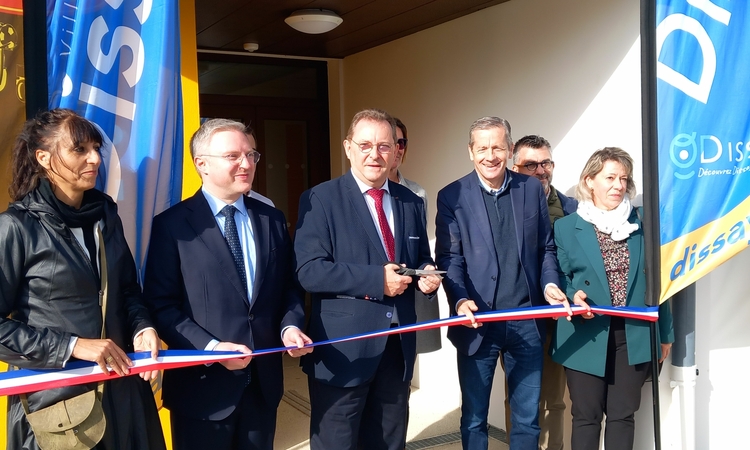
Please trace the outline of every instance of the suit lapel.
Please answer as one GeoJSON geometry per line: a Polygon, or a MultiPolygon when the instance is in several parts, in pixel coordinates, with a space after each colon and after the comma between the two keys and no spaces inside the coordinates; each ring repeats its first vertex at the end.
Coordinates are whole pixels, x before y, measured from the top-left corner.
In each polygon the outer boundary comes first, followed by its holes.
{"type": "Polygon", "coordinates": [[[519,258],[522,258],[523,253],[524,233],[524,226],[526,195],[526,189],[513,188],[513,184],[518,182],[512,178],[510,171],[506,169],[506,176],[511,177],[508,186],[511,202],[513,212],[519,258]]]}
{"type": "Polygon", "coordinates": [[[579,216],[577,219],[575,235],[579,243],[590,263],[606,292],[607,298],[611,298],[611,295],[599,243],[596,237],[596,233],[592,224],[588,223],[579,216]]]}
{"type": "Polygon", "coordinates": [[[406,237],[404,227],[404,207],[403,202],[399,199],[398,194],[394,194],[391,189],[394,184],[388,179],[391,204],[394,220],[394,237],[396,262],[401,262],[405,260],[405,255],[402,254],[406,237]]]}
{"type": "Polygon", "coordinates": [[[199,190],[192,199],[191,204],[192,214],[187,219],[189,224],[193,229],[198,237],[208,249],[207,253],[216,259],[219,269],[228,279],[242,297],[247,301],[247,296],[241,279],[235,265],[230,249],[226,242],[207,202],[202,192],[199,190]]]}
{"type": "Polygon", "coordinates": [[[348,171],[348,176],[344,178],[344,185],[347,189],[347,196],[371,243],[377,250],[382,257],[383,262],[388,261],[387,256],[369,209],[363,196],[358,187],[353,175],[348,171]]]}
{"type": "Polygon", "coordinates": [[[483,196],[485,195],[482,188],[479,183],[478,175],[474,171],[470,176],[467,184],[461,194],[469,210],[469,217],[473,218],[481,233],[486,242],[486,245],[491,257],[488,261],[497,261],[497,256],[488,215],[483,196]]]}
{"type": "Polygon", "coordinates": [[[270,251],[270,239],[265,237],[270,237],[269,222],[269,217],[264,214],[259,214],[250,207],[249,203],[249,199],[245,198],[244,202],[252,225],[256,256],[251,305],[255,302],[259,295],[260,289],[266,272],[270,251]]]}

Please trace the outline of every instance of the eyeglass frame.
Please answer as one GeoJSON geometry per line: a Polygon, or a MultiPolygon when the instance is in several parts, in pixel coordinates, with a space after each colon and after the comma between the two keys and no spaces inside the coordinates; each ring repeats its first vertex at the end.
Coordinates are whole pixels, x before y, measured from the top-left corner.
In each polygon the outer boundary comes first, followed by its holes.
{"type": "Polygon", "coordinates": [[[402,150],[406,148],[408,144],[408,139],[406,138],[398,138],[396,142],[396,147],[400,150],[402,150]]]}
{"type": "Polygon", "coordinates": [[[391,153],[394,149],[395,145],[388,143],[383,143],[375,144],[368,142],[359,143],[349,138],[349,141],[357,145],[361,153],[365,154],[369,154],[374,146],[378,148],[376,150],[378,154],[386,154],[391,153]],[[388,146],[389,149],[386,151],[381,151],[380,148],[382,146],[388,146]],[[363,149],[362,144],[369,144],[371,147],[368,149],[363,149]]]}
{"type": "Polygon", "coordinates": [[[234,157],[235,153],[232,153],[224,155],[220,155],[200,154],[196,156],[200,157],[218,157],[222,158],[229,163],[235,165],[241,165],[246,158],[249,163],[256,164],[260,161],[261,157],[261,153],[254,150],[246,153],[239,152],[242,156],[237,158],[235,161],[230,158],[234,157]],[[252,155],[252,159],[251,159],[249,155],[252,155]]]}
{"type": "Polygon", "coordinates": [[[555,164],[553,160],[548,159],[538,162],[531,162],[524,164],[519,164],[519,166],[523,167],[530,172],[535,172],[540,165],[545,171],[549,168],[554,168],[555,164]]]}

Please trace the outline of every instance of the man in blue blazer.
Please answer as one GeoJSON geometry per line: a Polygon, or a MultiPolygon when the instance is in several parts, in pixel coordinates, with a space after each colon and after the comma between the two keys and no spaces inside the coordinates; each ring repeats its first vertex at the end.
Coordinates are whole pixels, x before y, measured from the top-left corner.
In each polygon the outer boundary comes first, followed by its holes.
{"type": "Polygon", "coordinates": [[[436,220],[436,258],[439,269],[447,271],[443,284],[452,314],[465,315],[473,320],[470,326],[449,328],[448,337],[456,347],[459,377],[462,393],[461,435],[464,449],[486,449],[488,445],[487,420],[491,388],[498,357],[502,356],[505,364],[512,414],[511,449],[537,449],[539,435],[538,417],[542,362],[543,322],[539,328],[534,320],[496,322],[481,326],[474,321],[473,313],[545,305],[545,296],[555,302],[564,301],[564,295],[557,287],[558,279],[557,264],[544,191],[538,179],[509,171],[507,165],[513,145],[508,122],[496,117],[484,117],[474,122],[470,128],[468,152],[475,168],[473,172],[447,186],[438,193],[438,214],[436,220]]]}
{"type": "MultiPolygon", "coordinates": [[[[222,119],[213,119],[204,123],[191,139],[191,155],[202,180],[202,188],[192,197],[168,209],[154,219],[145,274],[144,294],[151,307],[159,334],[171,349],[251,351],[282,346],[300,347],[312,342],[300,330],[305,321],[301,291],[294,279],[293,250],[283,212],[242,194],[250,190],[259,154],[245,133],[245,126],[238,122],[222,119]]],[[[272,449],[277,408],[283,394],[282,354],[277,354],[165,371],[163,383],[163,403],[171,412],[173,449],[272,449]]],[[[309,352],[310,348],[289,351],[294,357],[309,352]]]]}
{"type": "MultiPolygon", "coordinates": [[[[312,188],[302,195],[294,246],[300,285],[312,294],[312,309],[308,331],[311,338],[317,341],[386,329],[393,326],[413,324],[416,320],[414,298],[416,289],[430,295],[439,287],[440,278],[435,275],[414,278],[397,274],[399,267],[434,269],[427,238],[423,201],[406,187],[388,181],[388,171],[393,162],[396,142],[395,120],[383,110],[364,110],[354,115],[344,145],[352,170],[340,177],[312,188]]],[[[416,341],[413,333],[322,346],[302,359],[303,369],[308,376],[311,407],[310,447],[314,450],[378,449],[403,450],[405,445],[409,390],[416,354],[416,341]]]]}

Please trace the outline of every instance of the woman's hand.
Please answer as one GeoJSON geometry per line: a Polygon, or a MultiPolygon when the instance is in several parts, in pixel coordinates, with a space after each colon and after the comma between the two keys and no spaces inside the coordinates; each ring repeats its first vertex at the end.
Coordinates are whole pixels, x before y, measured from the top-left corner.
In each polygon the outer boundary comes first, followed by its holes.
{"type": "Polygon", "coordinates": [[[80,360],[96,362],[104,373],[108,373],[107,364],[120,376],[124,376],[129,374],[129,369],[133,364],[125,352],[109,339],[85,339],[79,337],[70,356],[80,360]]]}
{"type": "Polygon", "coordinates": [[[583,307],[587,311],[582,315],[586,319],[590,319],[594,317],[594,315],[591,311],[590,307],[585,300],[587,296],[585,292],[579,289],[574,295],[573,304],[583,307]]]}
{"type": "MultiPolygon", "coordinates": [[[[153,328],[149,328],[144,330],[136,336],[133,343],[135,351],[150,351],[153,359],[157,359],[161,345],[161,341],[153,328]]],[[[154,379],[158,376],[158,370],[143,372],[139,374],[141,378],[147,381],[154,379]]]]}
{"type": "MultiPolygon", "coordinates": [[[[564,293],[560,289],[552,285],[546,287],[544,294],[546,299],[549,304],[554,305],[562,304],[563,305],[567,313],[566,319],[570,322],[573,315],[568,299],[564,293]]],[[[590,312],[590,307],[585,300],[587,297],[584,291],[580,290],[575,293],[573,300],[573,304],[580,306],[586,309],[586,311],[583,315],[584,318],[589,319],[593,318],[594,314],[590,312]]]]}

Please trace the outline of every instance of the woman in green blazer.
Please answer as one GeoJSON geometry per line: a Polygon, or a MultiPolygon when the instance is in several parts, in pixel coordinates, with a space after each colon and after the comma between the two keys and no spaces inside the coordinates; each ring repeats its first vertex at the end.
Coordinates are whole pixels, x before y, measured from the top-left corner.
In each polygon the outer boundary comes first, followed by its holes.
{"type": "MultiPolygon", "coordinates": [[[[644,268],[644,246],[643,231],[638,211],[631,206],[630,199],[635,193],[633,178],[633,161],[627,153],[619,148],[608,147],[594,152],[581,174],[576,194],[579,201],[578,211],[555,222],[554,232],[561,275],[561,287],[573,303],[581,305],[645,307],[646,284],[644,268]]],[[[565,366],[572,407],[573,422],[571,447],[576,450],[599,450],[602,417],[606,413],[605,446],[607,450],[632,450],[634,438],[634,415],[640,405],[641,389],[650,371],[650,336],[648,322],[638,320],[596,315],[589,312],[568,321],[559,320],[552,348],[552,359],[565,366]]],[[[669,304],[665,302],[660,308],[657,334],[660,341],[660,362],[668,355],[674,338],[669,304]]]]}

